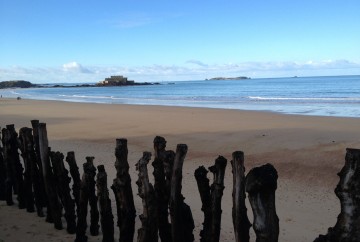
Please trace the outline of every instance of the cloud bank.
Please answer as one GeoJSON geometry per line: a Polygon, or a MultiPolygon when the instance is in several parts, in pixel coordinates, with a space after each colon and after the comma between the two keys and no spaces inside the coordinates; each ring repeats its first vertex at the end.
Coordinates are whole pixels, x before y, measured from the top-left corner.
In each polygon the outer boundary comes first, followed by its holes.
{"type": "Polygon", "coordinates": [[[234,77],[235,76],[248,76],[252,78],[280,77],[291,76],[347,75],[360,75],[360,63],[344,60],[331,60],[317,61],[295,62],[252,62],[217,64],[208,64],[199,60],[188,60],[182,65],[161,65],[157,64],[142,66],[84,66],[76,62],[72,62],[66,63],[59,67],[26,67],[20,66],[0,67],[0,81],[13,80],[26,80],[35,83],[61,83],[70,82],[79,83],[84,82],[88,83],[101,81],[106,77],[113,75],[123,75],[140,82],[145,81],[152,82],[156,81],[199,80],[220,76],[234,77]]]}

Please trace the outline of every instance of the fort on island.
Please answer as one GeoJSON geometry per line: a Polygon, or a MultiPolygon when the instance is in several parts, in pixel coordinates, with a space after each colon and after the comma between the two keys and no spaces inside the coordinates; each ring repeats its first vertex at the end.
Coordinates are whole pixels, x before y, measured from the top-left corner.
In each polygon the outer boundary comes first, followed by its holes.
{"type": "Polygon", "coordinates": [[[136,82],[132,80],[128,80],[127,77],[125,77],[121,75],[116,75],[118,76],[112,76],[98,83],[97,85],[102,86],[117,86],[134,85],[135,83],[136,82]]]}

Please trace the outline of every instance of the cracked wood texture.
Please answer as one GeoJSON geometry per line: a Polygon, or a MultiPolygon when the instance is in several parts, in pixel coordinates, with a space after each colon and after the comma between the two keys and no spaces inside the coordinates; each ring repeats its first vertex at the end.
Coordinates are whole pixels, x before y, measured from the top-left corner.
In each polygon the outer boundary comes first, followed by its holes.
{"type": "Polygon", "coordinates": [[[235,151],[232,155],[232,161],[231,161],[233,177],[233,188],[232,197],[233,201],[232,216],[235,235],[235,242],[249,242],[250,237],[249,232],[251,225],[247,215],[247,209],[245,203],[246,196],[245,189],[245,176],[244,157],[244,153],[241,151],[235,151]]]}
{"type": "Polygon", "coordinates": [[[64,155],[60,152],[50,152],[50,156],[54,174],[55,176],[55,180],[58,194],[64,208],[65,212],[64,216],[66,220],[67,224],[67,232],[70,234],[74,234],[76,231],[76,224],[75,207],[75,203],[70,193],[70,188],[69,186],[71,179],[68,175],[68,171],[64,165],[64,155]]]}
{"type": "Polygon", "coordinates": [[[81,181],[79,171],[75,157],[75,152],[73,151],[69,151],[71,152],[68,152],[66,157],[66,161],[68,164],[70,169],[70,173],[73,180],[72,191],[73,196],[75,201],[76,207],[76,213],[78,216],[79,212],[79,206],[80,193],[81,181]]]}
{"type": "Polygon", "coordinates": [[[223,194],[224,186],[224,180],[225,172],[227,161],[224,157],[220,156],[215,160],[215,164],[208,169],[213,173],[213,182],[211,186],[209,184],[209,180],[207,176],[208,171],[201,165],[195,172],[195,177],[197,182],[200,195],[202,203],[202,210],[204,213],[204,218],[203,229],[200,233],[200,242],[217,242],[220,240],[221,220],[222,209],[221,208],[221,202],[223,194]]]}
{"type": "Polygon", "coordinates": [[[117,139],[116,142],[115,154],[116,158],[115,167],[117,171],[116,177],[113,181],[113,185],[111,187],[114,193],[116,202],[118,219],[117,222],[120,232],[119,242],[124,242],[133,241],[135,229],[135,224],[136,212],[134,202],[132,189],[131,184],[131,178],[129,174],[128,153],[127,143],[127,139],[117,139]]]}
{"type": "Polygon", "coordinates": [[[100,165],[96,168],[98,169],[96,185],[97,185],[97,193],[99,204],[101,226],[103,237],[103,242],[114,242],[114,223],[111,204],[111,201],[109,197],[109,193],[107,185],[107,174],[105,171],[104,165],[100,165]]]}
{"type": "Polygon", "coordinates": [[[278,177],[276,169],[270,164],[265,164],[265,165],[251,169],[249,173],[247,174],[246,179],[245,189],[248,194],[249,199],[252,209],[254,217],[253,228],[256,234],[256,242],[277,242],[279,234],[279,221],[278,217],[276,213],[275,200],[275,192],[277,188],[277,179],[278,177]]]}
{"type": "Polygon", "coordinates": [[[328,229],[328,233],[325,235],[320,235],[314,242],[333,242],[337,241],[346,242],[353,242],[360,241],[360,174],[360,149],[352,149],[348,148],[346,151],[345,164],[341,171],[338,174],[340,180],[335,190],[335,195],[339,198],[341,206],[341,211],[338,216],[337,221],[334,227],[328,229]]]}
{"type": "Polygon", "coordinates": [[[158,226],[157,203],[155,195],[155,191],[152,185],[149,181],[148,171],[147,166],[151,158],[151,152],[143,152],[143,156],[136,165],[136,169],[138,172],[138,179],[136,183],[138,186],[138,194],[142,200],[143,208],[143,213],[139,216],[141,221],[142,227],[138,231],[138,242],[158,242],[158,226]]]}

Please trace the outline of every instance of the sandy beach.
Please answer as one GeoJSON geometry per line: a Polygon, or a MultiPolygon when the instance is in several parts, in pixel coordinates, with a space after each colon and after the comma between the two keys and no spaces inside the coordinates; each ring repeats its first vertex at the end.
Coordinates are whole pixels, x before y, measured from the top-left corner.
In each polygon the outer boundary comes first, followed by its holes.
{"type": "MultiPolygon", "coordinates": [[[[200,197],[194,176],[195,169],[200,165],[211,166],[219,154],[228,159],[225,177],[225,188],[222,203],[222,220],[221,241],[234,241],[234,236],[231,213],[232,205],[231,195],[232,189],[232,177],[230,161],[232,152],[239,150],[245,152],[245,166],[247,172],[253,167],[272,162],[279,174],[276,196],[277,213],[280,220],[280,234],[279,241],[313,241],[320,233],[325,234],[328,227],[334,226],[340,208],[340,204],[333,191],[338,181],[337,174],[343,165],[346,147],[360,148],[360,123],[358,118],[323,117],[288,115],[264,112],[197,108],[185,108],[177,107],[98,104],[6,99],[2,98],[0,102],[0,127],[13,123],[18,131],[21,127],[31,127],[30,119],[38,119],[47,124],[49,143],[52,149],[63,153],[74,150],[79,168],[85,162],[85,156],[95,156],[95,165],[104,164],[108,175],[108,185],[115,176],[115,138],[128,138],[129,160],[137,215],[142,213],[141,199],[137,195],[135,163],[141,158],[143,151],[153,151],[153,140],[156,135],[163,136],[167,141],[167,149],[175,150],[177,144],[184,143],[188,145],[189,149],[184,165],[183,176],[183,194],[192,211],[195,222],[194,236],[198,242],[203,220],[200,197]]],[[[5,202],[0,201],[0,241],[73,241],[75,235],[68,235],[65,230],[57,231],[42,218],[38,218],[35,213],[31,214],[14,206],[8,207],[5,202]]],[[[89,235],[89,241],[101,241],[102,236],[93,237],[89,235]]],[[[113,193],[109,192],[113,203],[113,215],[116,213],[113,193]]],[[[248,216],[252,222],[252,210],[248,203],[248,216]]],[[[251,228],[251,241],[255,241],[255,236],[251,228]]],[[[152,180],[152,166],[149,165],[149,174],[152,180]]],[[[115,238],[118,239],[118,228],[115,226],[115,238]]],[[[137,229],[141,223],[137,217],[136,223],[137,229]]]]}

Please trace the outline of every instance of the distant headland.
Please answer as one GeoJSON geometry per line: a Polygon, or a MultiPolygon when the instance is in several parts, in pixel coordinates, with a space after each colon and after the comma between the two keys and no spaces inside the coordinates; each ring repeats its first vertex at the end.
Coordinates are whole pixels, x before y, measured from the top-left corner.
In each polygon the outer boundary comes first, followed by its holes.
{"type": "Polygon", "coordinates": [[[20,80],[16,80],[6,81],[0,82],[0,89],[13,88],[58,88],[62,87],[66,88],[73,87],[105,87],[126,86],[151,85],[157,85],[161,83],[137,82],[136,82],[132,80],[128,80],[128,78],[123,76],[111,76],[95,84],[88,84],[68,85],[64,85],[56,84],[52,85],[46,84],[34,84],[28,81],[20,80]]]}
{"type": "Polygon", "coordinates": [[[27,81],[21,80],[12,80],[10,81],[6,81],[0,82],[0,89],[11,88],[27,88],[36,87],[37,85],[27,81]]]}
{"type": "Polygon", "coordinates": [[[244,76],[240,76],[238,77],[214,77],[216,78],[204,79],[207,80],[239,80],[252,79],[249,77],[244,76]]]}

